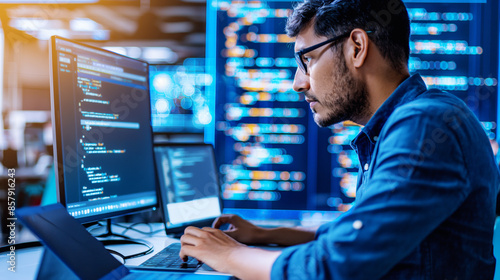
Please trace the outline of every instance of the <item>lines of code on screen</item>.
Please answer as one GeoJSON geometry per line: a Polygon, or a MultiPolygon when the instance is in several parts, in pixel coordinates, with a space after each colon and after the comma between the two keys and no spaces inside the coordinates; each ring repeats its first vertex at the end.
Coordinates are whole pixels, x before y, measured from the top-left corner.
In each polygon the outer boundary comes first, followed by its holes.
{"type": "Polygon", "coordinates": [[[58,39],[57,44],[59,99],[61,111],[60,125],[63,157],[64,192],[66,205],[70,214],[76,217],[86,217],[152,205],[156,204],[154,165],[153,161],[150,119],[149,115],[150,109],[148,86],[148,64],[58,39]]]}
{"type": "MultiPolygon", "coordinates": [[[[359,165],[357,156],[349,144],[362,128],[349,122],[326,128],[317,128],[303,94],[295,92],[291,89],[296,66],[293,56],[293,40],[285,35],[284,29],[287,16],[294,2],[282,1],[218,1],[216,8],[217,18],[216,37],[216,80],[217,84],[216,131],[215,140],[220,171],[223,183],[222,189],[225,207],[235,208],[313,210],[348,210],[355,197],[357,177],[359,165]]],[[[480,119],[490,139],[496,139],[498,76],[498,3],[491,1],[441,1],[426,2],[420,1],[405,1],[411,20],[411,55],[409,66],[411,73],[420,73],[429,87],[447,90],[464,100],[480,119]]]]}

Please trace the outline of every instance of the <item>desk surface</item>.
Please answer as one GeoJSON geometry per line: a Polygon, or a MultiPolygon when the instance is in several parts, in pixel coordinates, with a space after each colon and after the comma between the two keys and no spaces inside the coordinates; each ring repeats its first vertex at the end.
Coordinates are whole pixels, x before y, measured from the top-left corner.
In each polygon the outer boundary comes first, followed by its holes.
{"type": "MultiPolygon", "coordinates": [[[[10,272],[8,269],[9,266],[7,253],[0,254],[0,279],[21,280],[36,279],[36,275],[43,250],[42,246],[37,248],[19,249],[15,251],[16,272],[10,272]]],[[[142,234],[132,230],[128,230],[125,234],[131,238],[147,240],[154,245],[154,251],[148,255],[136,258],[126,260],[126,265],[137,266],[170,244],[180,240],[172,238],[166,236],[163,230],[163,224],[157,223],[152,224],[152,231],[156,233],[152,235],[142,234]]],[[[124,255],[129,255],[144,251],[146,248],[140,245],[114,245],[106,247],[119,252],[124,255]]],[[[19,242],[26,241],[34,238],[31,233],[23,232],[19,242]]],[[[144,224],[140,224],[133,227],[139,230],[149,232],[151,227],[144,224]]],[[[199,270],[194,274],[220,274],[216,272],[199,270]]],[[[124,229],[114,225],[112,229],[116,233],[120,234],[124,229]]],[[[99,229],[91,232],[94,234],[99,234],[99,229]]]]}

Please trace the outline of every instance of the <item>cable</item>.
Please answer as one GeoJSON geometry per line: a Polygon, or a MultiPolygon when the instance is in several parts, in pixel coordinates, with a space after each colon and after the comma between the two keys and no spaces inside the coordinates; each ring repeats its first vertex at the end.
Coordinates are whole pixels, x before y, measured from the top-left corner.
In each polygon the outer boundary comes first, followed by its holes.
{"type": "Polygon", "coordinates": [[[142,245],[147,247],[147,249],[143,251],[138,253],[125,256],[124,255],[124,259],[128,259],[140,257],[149,254],[154,251],[154,246],[149,242],[145,240],[135,239],[137,240],[130,240],[126,239],[124,240],[112,239],[110,240],[100,240],[103,244],[104,246],[111,245],[122,245],[129,244],[142,245]]]}
{"type": "MultiPolygon", "coordinates": [[[[128,226],[123,225],[119,223],[113,223],[112,225],[119,227],[124,229],[122,233],[120,234],[114,234],[112,235],[117,236],[126,239],[132,239],[132,238],[125,236],[125,233],[130,230],[146,235],[151,236],[160,232],[164,231],[164,223],[162,227],[162,228],[157,230],[153,230],[152,224],[148,223],[140,222],[138,223],[134,223],[128,226]],[[150,230],[149,231],[144,231],[134,228],[136,226],[141,224],[143,224],[148,226],[150,230]]],[[[107,226],[107,224],[102,224],[101,221],[87,228],[87,231],[96,237],[105,237],[103,236],[96,236],[92,234],[92,231],[107,226]]]]}
{"type": "Polygon", "coordinates": [[[121,234],[123,235],[124,234],[129,230],[132,230],[142,234],[149,235],[153,232],[153,230],[151,224],[147,223],[143,223],[142,222],[138,223],[135,223],[128,226],[125,226],[118,223],[115,223],[114,225],[119,227],[124,228],[124,230],[121,234]],[[149,231],[149,232],[144,231],[136,229],[133,227],[140,224],[144,224],[148,226],[150,230],[149,231]]]}
{"type": "MultiPolygon", "coordinates": [[[[104,246],[109,245],[119,245],[132,244],[145,246],[148,248],[141,252],[134,254],[128,255],[126,256],[114,250],[105,248],[111,253],[117,255],[124,260],[128,259],[140,257],[151,253],[154,249],[154,245],[145,240],[137,239],[112,239],[108,240],[99,240],[104,246]]],[[[117,226],[126,229],[122,232],[122,236],[127,230],[133,230],[142,234],[148,235],[152,235],[164,230],[162,229],[155,231],[152,230],[152,226],[148,223],[135,223],[127,227],[119,224],[114,224],[117,226]],[[149,232],[142,231],[134,228],[132,228],[139,224],[145,224],[149,226],[150,230],[149,232]]],[[[43,247],[43,244],[39,241],[30,241],[32,242],[27,242],[5,245],[0,247],[0,253],[8,252],[11,251],[11,247],[14,246],[16,250],[21,249],[40,247],[43,247]]],[[[95,229],[105,226],[99,222],[87,228],[87,230],[90,234],[95,229]]]]}
{"type": "Polygon", "coordinates": [[[153,229],[150,223],[145,223],[141,222],[139,223],[135,223],[128,226],[122,225],[118,223],[115,223],[114,225],[125,229],[124,230],[121,234],[123,234],[122,235],[129,230],[132,230],[139,233],[150,236],[160,232],[164,231],[164,226],[163,224],[163,228],[158,230],[153,231],[153,229]],[[144,231],[137,229],[133,228],[137,225],[139,225],[140,224],[144,224],[149,226],[150,230],[149,232],[144,231]]]}
{"type": "Polygon", "coordinates": [[[123,264],[125,264],[125,256],[122,254],[114,250],[110,249],[106,249],[109,253],[114,254],[118,256],[122,259],[121,262],[123,264]]]}
{"type": "MultiPolygon", "coordinates": [[[[154,251],[154,246],[149,242],[145,240],[127,240],[129,239],[119,240],[115,239],[113,240],[99,240],[104,246],[111,245],[122,245],[129,244],[142,245],[147,247],[147,249],[143,251],[138,253],[125,256],[117,251],[106,248],[109,252],[117,255],[123,259],[123,260],[140,257],[149,254],[154,251]]],[[[11,246],[14,246],[16,250],[21,249],[33,248],[38,247],[43,247],[43,244],[39,241],[32,241],[30,242],[26,242],[8,245],[0,247],[0,253],[9,252],[11,246]]]]}

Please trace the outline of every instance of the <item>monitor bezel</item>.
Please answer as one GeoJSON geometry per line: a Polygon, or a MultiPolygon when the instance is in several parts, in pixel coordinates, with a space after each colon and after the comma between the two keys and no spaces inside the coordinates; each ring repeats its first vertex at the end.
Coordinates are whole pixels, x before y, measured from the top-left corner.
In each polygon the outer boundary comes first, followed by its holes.
{"type": "MultiPolygon", "coordinates": [[[[186,227],[190,226],[201,227],[207,226],[211,226],[213,222],[217,217],[209,218],[174,227],[167,227],[167,217],[169,217],[165,203],[167,200],[167,195],[166,191],[164,191],[162,185],[161,187],[158,179],[158,184],[160,205],[159,207],[162,214],[166,235],[178,235],[183,233],[186,227]]],[[[210,146],[210,150],[212,154],[212,157],[215,170],[215,177],[218,187],[218,193],[219,209],[222,216],[223,210],[223,201],[221,195],[221,187],[219,174],[218,170],[218,166],[215,159],[215,149],[213,145],[205,143],[197,142],[162,142],[160,143],[155,143],[153,148],[160,147],[179,147],[183,146],[192,147],[200,146],[201,147],[210,146]]],[[[155,151],[155,167],[157,171],[157,179],[159,176],[159,167],[157,166],[156,153],[155,151]]]]}
{"type": "MultiPolygon", "coordinates": [[[[59,82],[59,74],[57,65],[58,61],[57,55],[56,40],[62,40],[67,42],[76,44],[102,52],[147,64],[147,69],[148,73],[147,77],[148,95],[150,90],[149,71],[149,64],[148,62],[132,58],[116,53],[97,47],[59,36],[51,36],[49,43],[49,64],[51,107],[53,133],[54,159],[57,196],[57,201],[62,204],[65,208],[67,207],[64,178],[64,168],[61,123],[61,105],[59,102],[59,82]]],[[[158,195],[159,187],[155,168],[152,169],[155,175],[154,181],[155,183],[154,189],[156,194],[156,204],[113,212],[83,217],[74,217],[81,223],[86,223],[98,221],[136,213],[156,209],[159,205],[160,200],[158,195]]],[[[151,136],[151,151],[154,162],[154,152],[153,148],[154,138],[151,121],[148,123],[151,136]]],[[[151,117],[151,99],[147,98],[148,105],[147,114],[151,117]]]]}

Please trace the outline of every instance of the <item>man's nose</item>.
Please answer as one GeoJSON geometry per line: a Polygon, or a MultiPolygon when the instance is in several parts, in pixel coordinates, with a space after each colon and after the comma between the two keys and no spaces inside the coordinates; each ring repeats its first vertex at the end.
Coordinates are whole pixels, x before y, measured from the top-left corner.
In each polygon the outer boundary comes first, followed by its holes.
{"type": "Polygon", "coordinates": [[[294,91],[299,92],[303,92],[309,90],[310,86],[309,81],[309,76],[305,74],[298,68],[297,67],[296,71],[292,87],[294,91]]]}

